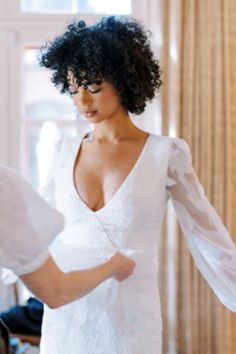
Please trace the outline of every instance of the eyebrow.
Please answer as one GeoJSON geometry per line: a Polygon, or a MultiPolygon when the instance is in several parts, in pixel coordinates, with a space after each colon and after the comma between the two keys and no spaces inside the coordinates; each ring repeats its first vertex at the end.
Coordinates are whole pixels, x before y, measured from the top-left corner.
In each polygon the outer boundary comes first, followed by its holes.
{"type": "Polygon", "coordinates": [[[95,83],[99,85],[101,85],[103,81],[102,79],[95,79],[91,80],[85,80],[81,81],[79,85],[75,82],[73,82],[69,83],[69,88],[70,86],[74,87],[78,87],[82,85],[89,85],[95,83]]]}
{"type": "Polygon", "coordinates": [[[89,85],[94,83],[98,84],[98,85],[102,83],[103,80],[101,79],[93,79],[89,80],[82,80],[80,84],[81,85],[85,84],[83,85],[89,85]]]}

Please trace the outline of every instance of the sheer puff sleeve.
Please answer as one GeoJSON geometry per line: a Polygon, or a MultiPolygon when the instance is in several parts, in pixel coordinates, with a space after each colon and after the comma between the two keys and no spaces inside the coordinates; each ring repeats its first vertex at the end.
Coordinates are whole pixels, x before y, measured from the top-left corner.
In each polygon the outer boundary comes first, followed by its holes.
{"type": "Polygon", "coordinates": [[[0,166],[0,263],[1,265],[14,271],[17,275],[21,275],[32,272],[41,266],[45,262],[49,255],[48,251],[48,247],[55,237],[63,229],[63,218],[60,213],[50,207],[30,186],[25,180],[10,169],[0,166]]]}
{"type": "Polygon", "coordinates": [[[178,139],[173,139],[171,146],[168,167],[167,190],[175,209],[182,230],[196,265],[199,270],[221,302],[232,311],[236,312],[236,248],[228,232],[222,223],[216,212],[208,200],[192,166],[191,155],[188,145],[184,140],[178,139]]]}

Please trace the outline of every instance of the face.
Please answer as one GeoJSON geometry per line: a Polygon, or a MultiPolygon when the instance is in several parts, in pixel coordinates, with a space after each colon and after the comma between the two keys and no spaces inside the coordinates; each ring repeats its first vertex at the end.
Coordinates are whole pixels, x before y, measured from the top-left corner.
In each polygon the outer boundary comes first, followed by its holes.
{"type": "Polygon", "coordinates": [[[69,91],[71,95],[75,105],[78,111],[82,114],[92,123],[98,123],[111,118],[115,116],[119,111],[123,111],[123,107],[121,105],[119,97],[115,90],[113,89],[112,85],[107,82],[101,80],[85,81],[87,80],[82,81],[80,86],[78,86],[72,72],[68,72],[69,87],[69,91]]]}

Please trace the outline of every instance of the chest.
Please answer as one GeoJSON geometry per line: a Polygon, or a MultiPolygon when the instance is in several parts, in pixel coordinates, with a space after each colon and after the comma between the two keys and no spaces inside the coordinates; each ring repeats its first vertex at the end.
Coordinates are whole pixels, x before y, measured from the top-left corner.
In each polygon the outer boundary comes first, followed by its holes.
{"type": "Polygon", "coordinates": [[[119,152],[113,151],[108,152],[109,159],[106,159],[105,164],[101,155],[95,153],[91,155],[78,154],[80,147],[83,149],[85,145],[81,144],[77,138],[68,142],[63,143],[55,169],[54,173],[55,179],[54,194],[56,208],[62,212],[66,219],[68,224],[86,223],[88,219],[93,218],[94,214],[90,211],[99,211],[99,216],[103,215],[107,220],[112,222],[117,214],[116,225],[118,221],[124,223],[122,218],[128,218],[129,224],[138,223],[142,225],[149,223],[161,218],[164,209],[168,198],[166,190],[167,166],[167,151],[168,147],[161,139],[155,139],[151,137],[139,156],[132,160],[134,164],[130,171],[131,165],[126,165],[126,171],[124,168],[124,162],[129,151],[134,158],[133,151],[120,149],[119,152]],[[114,216],[113,220],[110,215],[114,216]],[[119,154],[122,150],[123,154],[119,154]],[[78,157],[80,158],[79,164],[78,157]]]}
{"type": "Polygon", "coordinates": [[[74,182],[76,190],[80,196],[93,211],[103,207],[116,193],[122,186],[126,179],[133,171],[141,158],[145,146],[145,142],[136,143],[128,142],[121,144],[98,144],[85,141],[81,145],[76,157],[74,167],[74,182]]]}

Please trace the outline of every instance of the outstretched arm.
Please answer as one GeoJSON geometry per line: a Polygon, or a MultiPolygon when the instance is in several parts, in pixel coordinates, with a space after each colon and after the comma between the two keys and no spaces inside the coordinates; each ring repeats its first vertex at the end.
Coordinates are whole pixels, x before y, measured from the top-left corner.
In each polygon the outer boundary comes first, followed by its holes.
{"type": "Polygon", "coordinates": [[[169,195],[176,211],[181,228],[185,236],[196,265],[222,303],[231,310],[236,312],[236,248],[228,232],[214,209],[208,200],[192,166],[191,159],[191,155],[187,143],[180,139],[173,139],[170,155],[168,169],[168,178],[167,187],[169,195]]]}

